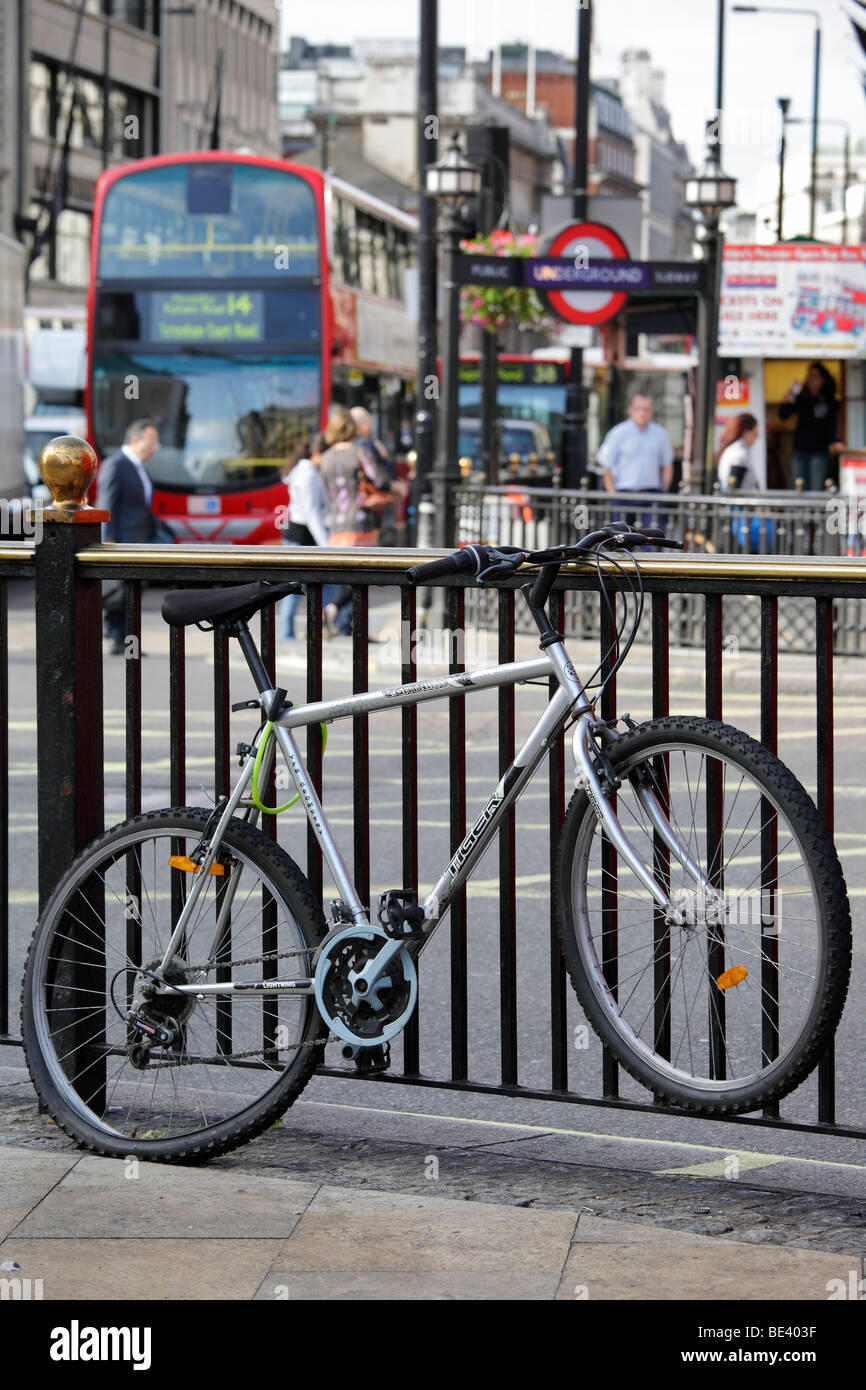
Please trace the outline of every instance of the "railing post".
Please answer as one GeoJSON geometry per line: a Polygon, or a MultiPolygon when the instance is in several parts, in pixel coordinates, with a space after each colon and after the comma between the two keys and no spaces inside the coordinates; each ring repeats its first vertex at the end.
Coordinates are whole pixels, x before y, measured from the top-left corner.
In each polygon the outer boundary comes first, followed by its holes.
{"type": "MultiPolygon", "coordinates": [[[[101,540],[99,522],[109,515],[80,505],[97,468],[95,454],[83,441],[61,437],[44,448],[39,465],[55,501],[40,514],[35,547],[36,693],[39,738],[37,760],[38,880],[40,913],[77,853],[104,830],[102,632],[101,583],[83,577],[76,556],[101,540]]],[[[104,999],[106,963],[99,936],[104,932],[104,884],[96,878],[82,889],[64,931],[68,954],[57,965],[57,985],[104,999]]],[[[90,1011],[78,1037],[68,1038],[68,1056],[75,1059],[70,1079],[97,1112],[105,1102],[106,1066],[104,1048],[106,1036],[104,1008],[90,1011]]]]}
{"type": "Polygon", "coordinates": [[[99,524],[89,521],[78,524],[45,520],[35,553],[36,705],[40,733],[37,770],[39,904],[41,909],[77,852],[104,830],[103,777],[103,715],[101,583],[83,578],[76,563],[77,553],[100,542],[99,524]]]}

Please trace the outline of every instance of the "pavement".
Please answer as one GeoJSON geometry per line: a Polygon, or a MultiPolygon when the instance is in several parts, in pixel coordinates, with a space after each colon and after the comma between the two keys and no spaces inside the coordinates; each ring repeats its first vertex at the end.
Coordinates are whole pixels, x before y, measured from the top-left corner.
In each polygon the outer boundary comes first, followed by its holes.
{"type": "MultiPolygon", "coordinates": [[[[551,1130],[345,1105],[300,1101],[275,1128],[244,1148],[204,1166],[164,1166],[83,1154],[38,1108],[19,1067],[3,1067],[0,1081],[0,1296],[82,1301],[140,1300],[144,1289],[162,1301],[374,1300],[529,1301],[597,1300],[822,1302],[866,1294],[866,1197],[823,1191],[821,1165],[804,1166],[776,1187],[730,1179],[733,1155],[688,1153],[686,1166],[641,1170],[625,1140],[609,1138],[602,1163],[577,1132],[564,1130],[546,1157],[533,1151],[533,1140],[558,1138],[551,1130]]],[[[780,1157],[742,1153],[736,1161],[763,1174],[780,1157]]],[[[664,1164],[669,1147],[659,1145],[651,1162],[664,1164]]]]}

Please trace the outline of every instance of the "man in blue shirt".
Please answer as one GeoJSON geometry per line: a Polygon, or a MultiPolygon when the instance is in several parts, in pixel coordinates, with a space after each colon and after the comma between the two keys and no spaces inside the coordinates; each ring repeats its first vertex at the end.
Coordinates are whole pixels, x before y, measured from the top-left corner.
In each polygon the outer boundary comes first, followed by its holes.
{"type": "MultiPolygon", "coordinates": [[[[673,476],[673,450],[667,431],[652,419],[652,400],[646,395],[637,393],[631,397],[628,409],[629,419],[622,422],[609,431],[596,455],[603,467],[604,485],[608,493],[623,492],[660,493],[669,489],[673,476]]],[[[635,524],[637,519],[634,512],[623,514],[621,508],[613,508],[613,522],[624,520],[629,524],[635,524]]],[[[659,519],[649,512],[644,512],[639,524],[645,528],[659,524],[659,519]]]]}
{"type": "Polygon", "coordinates": [[[603,466],[605,490],[609,492],[660,492],[669,489],[673,475],[673,449],[667,432],[663,427],[652,420],[652,401],[647,395],[635,394],[630,401],[628,409],[629,419],[622,422],[609,431],[598,452],[598,460],[603,466]]]}

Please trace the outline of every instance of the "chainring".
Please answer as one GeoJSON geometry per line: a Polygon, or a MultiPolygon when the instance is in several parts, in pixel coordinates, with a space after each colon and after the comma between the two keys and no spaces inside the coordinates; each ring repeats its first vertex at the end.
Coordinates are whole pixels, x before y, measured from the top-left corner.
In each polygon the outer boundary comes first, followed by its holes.
{"type": "Polygon", "coordinates": [[[412,1013],[417,999],[417,975],[412,957],[404,948],[399,949],[386,967],[381,978],[359,995],[357,977],[386,945],[393,945],[392,939],[378,927],[349,926],[325,942],[317,963],[315,978],[315,991],[320,1013],[330,1029],[344,1041],[362,1047],[370,1047],[390,1040],[402,1030],[412,1013]]]}

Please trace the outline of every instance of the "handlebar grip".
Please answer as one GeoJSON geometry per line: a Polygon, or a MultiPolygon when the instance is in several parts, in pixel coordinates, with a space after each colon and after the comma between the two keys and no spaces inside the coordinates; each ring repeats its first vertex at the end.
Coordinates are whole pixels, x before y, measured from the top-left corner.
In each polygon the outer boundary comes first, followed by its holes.
{"type": "Polygon", "coordinates": [[[479,560],[473,547],[467,547],[459,551],[445,557],[409,568],[406,572],[407,581],[413,585],[425,583],[449,574],[466,571],[479,571],[479,560]]]}

